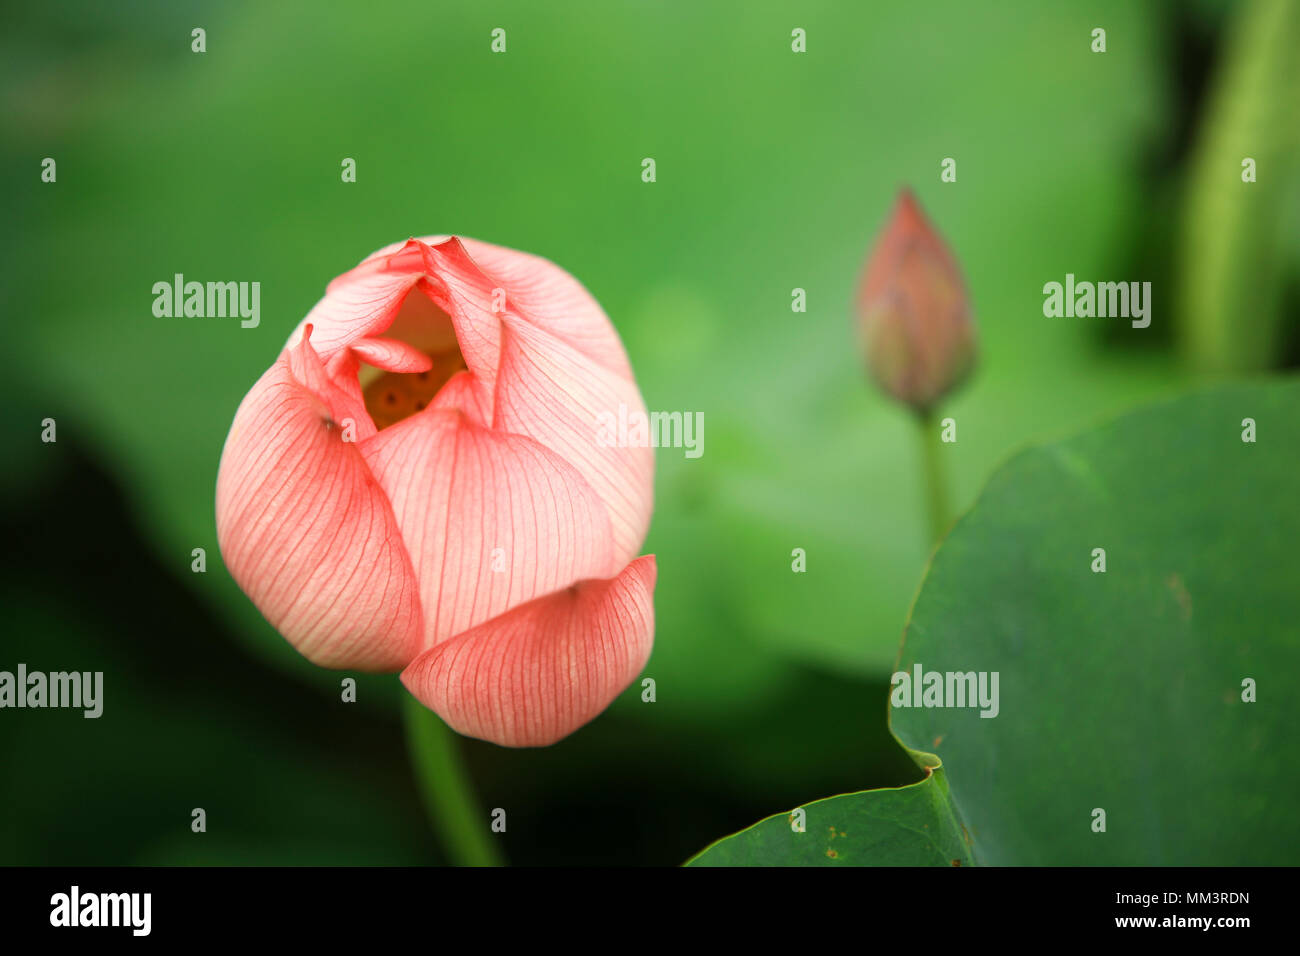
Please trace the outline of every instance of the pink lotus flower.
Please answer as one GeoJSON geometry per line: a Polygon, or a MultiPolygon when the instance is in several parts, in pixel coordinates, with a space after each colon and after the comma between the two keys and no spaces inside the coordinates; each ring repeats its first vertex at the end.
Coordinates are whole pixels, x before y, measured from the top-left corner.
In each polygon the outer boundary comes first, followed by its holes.
{"type": "Polygon", "coordinates": [[[645,410],[618,335],[597,303],[573,277],[543,258],[467,239],[439,237],[396,243],[336,279],[240,405],[224,447],[217,484],[216,515],[220,549],[230,573],[275,628],[308,659],[324,667],[397,671],[408,690],[459,732],[511,747],[554,743],[598,715],[644,668],[653,642],[654,557],[637,557],[652,510],[653,452],[647,447],[610,447],[597,441],[597,418],[620,405],[645,410]]]}

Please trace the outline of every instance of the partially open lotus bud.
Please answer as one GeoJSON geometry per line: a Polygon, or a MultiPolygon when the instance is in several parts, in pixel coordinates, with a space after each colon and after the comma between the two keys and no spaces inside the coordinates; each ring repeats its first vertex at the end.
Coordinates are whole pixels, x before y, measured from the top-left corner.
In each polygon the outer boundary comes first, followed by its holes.
{"type": "Polygon", "coordinates": [[[975,336],[969,300],[955,259],[923,214],[910,189],[901,193],[890,219],[869,258],[857,300],[860,333],[870,375],[885,392],[924,414],[966,379],[975,363],[975,336]]]}
{"type": "Polygon", "coordinates": [[[594,298],[567,272],[537,256],[468,239],[439,236],[393,244],[336,279],[239,406],[223,451],[216,487],[216,529],[223,560],[235,580],[276,629],[309,660],[326,667],[399,672],[407,690],[459,732],[507,746],[550,745],[596,717],[642,672],[653,642],[655,556],[637,556],[651,520],[654,452],[647,444],[598,444],[596,422],[611,408],[647,413],[616,329],[594,298]]]}

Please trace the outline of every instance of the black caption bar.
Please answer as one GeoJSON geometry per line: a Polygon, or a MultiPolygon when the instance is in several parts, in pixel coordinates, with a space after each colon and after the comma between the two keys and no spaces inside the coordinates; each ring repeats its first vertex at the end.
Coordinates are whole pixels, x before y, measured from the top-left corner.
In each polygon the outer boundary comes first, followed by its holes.
{"type": "Polygon", "coordinates": [[[1048,940],[1099,936],[1181,940],[1197,937],[1230,944],[1260,929],[1280,928],[1289,872],[1265,869],[867,869],[850,872],[824,869],[490,870],[395,868],[0,868],[0,925],[7,941],[29,939],[148,945],[148,940],[224,942],[285,938],[300,943],[376,942],[422,932],[435,946],[449,928],[495,943],[515,934],[532,942],[544,937],[563,947],[589,948],[596,932],[650,934],[663,942],[697,935],[702,925],[722,934],[762,934],[771,923],[824,927],[828,939],[893,935],[939,938],[976,932],[987,939],[1048,940]]]}

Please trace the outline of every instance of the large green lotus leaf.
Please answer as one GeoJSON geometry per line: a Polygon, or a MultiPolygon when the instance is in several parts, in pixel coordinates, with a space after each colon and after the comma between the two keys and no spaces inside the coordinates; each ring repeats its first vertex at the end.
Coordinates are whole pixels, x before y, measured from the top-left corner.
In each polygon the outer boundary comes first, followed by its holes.
{"type": "MultiPolygon", "coordinates": [[[[964,264],[979,318],[984,361],[975,383],[951,408],[962,429],[948,457],[958,502],[967,502],[999,457],[1026,439],[1167,388],[1170,370],[1148,354],[1122,362],[1093,347],[1099,325],[1043,318],[1040,288],[1051,277],[1112,274],[1111,246],[1139,214],[1132,142],[1160,113],[1159,56],[1151,10],[1116,0],[1086,12],[1024,0],[990,9],[951,0],[923,7],[844,5],[791,13],[785,3],[751,3],[739,20],[730,7],[504,3],[488,22],[475,9],[414,3],[378,18],[364,7],[249,4],[208,10],[206,54],[189,52],[190,21],[167,17],[142,32],[97,31],[102,57],[69,56],[46,71],[4,68],[11,93],[0,140],[18,224],[5,248],[6,338],[39,387],[61,398],[60,431],[89,442],[122,479],[161,556],[233,618],[256,653],[304,678],[334,683],[274,635],[215,560],[213,489],[220,448],[236,406],[331,279],[377,247],[414,233],[459,232],[550,256],[588,284],[622,332],[650,409],[702,411],[706,424],[704,457],[661,449],[656,516],[647,548],[660,554],[657,646],[650,666],[661,687],[655,720],[762,706],[782,690],[787,656],[878,675],[888,671],[903,615],[927,553],[910,436],[900,411],[868,391],[852,343],[850,299],[861,262],[900,184],[911,181],[964,264]],[[151,286],[180,272],[191,279],[261,281],[261,326],[250,330],[229,319],[155,319],[151,286]],[[1111,52],[1091,54],[1088,35],[1100,16],[1111,31],[1111,52]],[[35,156],[58,157],[58,183],[39,183],[35,156]],[[209,573],[188,575],[192,548],[208,549],[209,573]],[[808,574],[790,574],[791,548],[808,550],[808,574]],[[940,161],[958,158],[958,183],[939,183],[940,161]],[[492,54],[490,29],[507,28],[508,53],[492,54]],[[808,30],[808,53],[790,52],[792,27],[808,30]],[[791,313],[791,289],[807,289],[809,312],[791,313]],[[357,182],[340,182],[342,158],[357,159],[357,182]],[[645,156],[657,159],[657,182],[640,179],[645,156]]],[[[39,19],[29,47],[53,46],[39,19]]]]}
{"type": "Polygon", "coordinates": [[[687,862],[693,866],[835,865],[858,866],[959,866],[973,863],[967,832],[955,810],[942,766],[928,754],[913,755],[930,771],[920,782],[904,787],[872,790],[814,801],[806,806],[766,818],[739,834],[718,841],[687,862]]]}
{"type": "MultiPolygon", "coordinates": [[[[1300,381],[1225,386],[1145,408],[1076,437],[1024,451],[1004,465],[934,555],[907,627],[898,672],[997,673],[997,715],[984,718],[977,707],[893,707],[893,732],[924,768],[943,766],[951,789],[951,815],[965,822],[976,862],[998,865],[1209,865],[1290,864],[1300,843],[1300,824],[1290,806],[1300,780],[1293,742],[1299,712],[1293,684],[1300,667],[1300,595],[1295,548],[1300,536],[1300,381]],[[1244,419],[1255,422],[1256,442],[1243,441],[1244,419]]],[[[895,791],[868,791],[817,802],[819,834],[853,821],[839,849],[845,861],[910,863],[934,844],[930,830],[901,842],[898,821],[945,816],[933,806],[939,790],[918,785],[895,791]]],[[[767,820],[707,849],[698,862],[806,863],[815,849],[798,840],[777,840],[767,820]]]]}

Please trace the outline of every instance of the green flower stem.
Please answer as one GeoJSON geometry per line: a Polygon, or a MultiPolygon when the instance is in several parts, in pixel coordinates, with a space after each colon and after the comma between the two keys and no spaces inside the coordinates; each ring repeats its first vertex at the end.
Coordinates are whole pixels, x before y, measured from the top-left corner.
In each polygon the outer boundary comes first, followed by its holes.
{"type": "Polygon", "coordinates": [[[431,828],[438,835],[451,864],[467,866],[498,866],[503,864],[503,859],[493,839],[489,818],[478,806],[458,753],[456,735],[441,719],[410,695],[404,693],[404,720],[408,746],[419,790],[431,828]]]}
{"type": "Polygon", "coordinates": [[[921,412],[914,417],[921,449],[923,477],[925,486],[926,506],[929,529],[929,546],[933,547],[948,529],[952,519],[948,498],[946,477],[936,415],[932,412],[921,412]]]}

